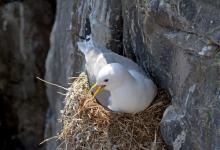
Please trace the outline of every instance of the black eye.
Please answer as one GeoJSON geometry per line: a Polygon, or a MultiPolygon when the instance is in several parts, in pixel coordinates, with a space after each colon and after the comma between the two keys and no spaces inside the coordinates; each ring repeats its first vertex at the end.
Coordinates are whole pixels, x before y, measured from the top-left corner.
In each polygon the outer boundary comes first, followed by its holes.
{"type": "Polygon", "coordinates": [[[104,82],[108,82],[110,80],[106,79],[105,78],[104,82]]]}

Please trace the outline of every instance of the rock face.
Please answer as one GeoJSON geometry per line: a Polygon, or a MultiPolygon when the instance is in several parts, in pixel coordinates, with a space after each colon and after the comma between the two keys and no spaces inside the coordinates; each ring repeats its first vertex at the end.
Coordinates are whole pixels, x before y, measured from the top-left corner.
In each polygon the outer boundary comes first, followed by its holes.
{"type": "Polygon", "coordinates": [[[123,30],[127,31],[130,38],[124,37],[125,41],[124,46],[131,44],[131,46],[139,63],[147,70],[151,71],[154,78],[158,85],[168,90],[172,97],[172,105],[168,107],[163,117],[161,124],[161,131],[165,141],[169,145],[174,149],[214,149],[219,147],[220,135],[218,131],[220,126],[219,118],[220,112],[217,108],[220,106],[219,100],[218,77],[218,66],[216,66],[216,61],[219,57],[218,51],[219,49],[219,35],[220,31],[218,27],[220,18],[219,13],[219,8],[216,2],[185,0],[171,1],[154,0],[141,3],[136,2],[130,3],[123,1],[123,12],[124,26],[123,30]]]}
{"type": "MultiPolygon", "coordinates": [[[[122,54],[134,60],[147,71],[148,70],[159,87],[165,88],[170,92],[172,99],[172,103],[165,111],[161,124],[161,131],[165,141],[171,148],[176,150],[183,149],[218,149],[220,146],[220,135],[219,131],[220,127],[220,113],[219,109],[220,105],[218,80],[219,80],[218,61],[219,57],[220,37],[220,30],[219,26],[220,20],[220,4],[218,1],[206,0],[130,0],[123,1],[113,0],[97,0],[85,1],[87,0],[64,1],[58,0],[57,15],[51,39],[52,46],[47,59],[47,74],[46,79],[63,85],[67,85],[67,78],[72,75],[76,75],[78,71],[83,70],[83,60],[76,47],[76,41],[78,41],[76,34],[84,35],[86,32],[86,24],[90,21],[92,36],[97,46],[104,46],[120,54],[122,54]]],[[[62,109],[62,98],[55,93],[56,90],[52,87],[48,87],[47,92],[51,106],[50,130],[52,135],[56,133],[59,126],[56,122],[59,113],[59,109],[62,109]]],[[[56,142],[47,146],[56,146],[56,142]]]]}
{"type": "MultiPolygon", "coordinates": [[[[75,11],[77,11],[76,4],[77,6],[78,1],[67,0],[63,1],[64,0],[58,0],[57,3],[56,18],[51,35],[51,46],[47,57],[46,64],[46,73],[45,80],[67,87],[68,83],[68,78],[72,76],[76,76],[78,72],[81,72],[81,68],[82,60],[79,58],[83,57],[78,53],[76,48],[73,42],[77,42],[78,38],[73,36],[73,29],[77,28],[77,24],[74,23],[74,27],[72,22],[72,18],[77,18],[75,11]],[[73,12],[73,8],[74,6],[74,10],[73,12]]],[[[56,92],[59,91],[64,93],[66,92],[61,89],[48,85],[47,88],[47,94],[50,106],[49,110],[48,110],[46,126],[45,138],[49,138],[55,135],[60,129],[59,123],[56,121],[59,117],[60,110],[62,110],[64,97],[56,92]]],[[[48,150],[55,150],[57,146],[56,140],[52,140],[48,142],[47,147],[48,150]]]]}
{"type": "Polygon", "coordinates": [[[45,120],[46,113],[48,105],[44,86],[40,81],[36,80],[36,76],[44,77],[45,60],[49,46],[49,36],[53,19],[53,16],[51,4],[45,1],[41,0],[36,3],[31,1],[19,2],[5,1],[0,3],[0,60],[0,113],[0,149],[3,150],[26,150],[34,150],[44,148],[39,146],[39,143],[43,140],[45,120]]]}

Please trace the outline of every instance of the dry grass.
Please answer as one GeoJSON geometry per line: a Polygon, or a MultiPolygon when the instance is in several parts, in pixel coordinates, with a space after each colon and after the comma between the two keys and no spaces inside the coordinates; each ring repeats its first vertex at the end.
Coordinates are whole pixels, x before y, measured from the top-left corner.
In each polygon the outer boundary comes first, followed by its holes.
{"type": "Polygon", "coordinates": [[[83,72],[72,84],[68,90],[65,100],[65,105],[64,110],[61,111],[61,116],[60,120],[63,125],[62,131],[58,134],[58,138],[66,144],[61,145],[62,149],[126,149],[124,150],[133,149],[131,150],[140,149],[153,149],[151,150],[160,149],[158,150],[166,149],[166,146],[162,140],[159,130],[159,124],[163,113],[169,102],[166,92],[160,91],[156,99],[152,105],[147,109],[143,112],[134,115],[130,114],[118,113],[114,113],[104,108],[96,102],[89,91],[89,86],[87,77],[83,72]]]}

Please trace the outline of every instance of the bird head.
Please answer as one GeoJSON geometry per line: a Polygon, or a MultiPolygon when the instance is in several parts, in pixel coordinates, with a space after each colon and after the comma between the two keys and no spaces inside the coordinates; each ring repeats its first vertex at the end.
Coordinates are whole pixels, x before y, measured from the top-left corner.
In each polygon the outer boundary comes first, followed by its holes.
{"type": "Polygon", "coordinates": [[[132,77],[128,71],[125,67],[118,63],[110,63],[112,64],[108,64],[102,68],[99,72],[97,77],[96,78],[96,83],[92,86],[91,90],[95,90],[94,93],[94,97],[105,89],[106,90],[110,91],[117,90],[117,88],[121,86],[128,78],[132,78],[132,77]]]}

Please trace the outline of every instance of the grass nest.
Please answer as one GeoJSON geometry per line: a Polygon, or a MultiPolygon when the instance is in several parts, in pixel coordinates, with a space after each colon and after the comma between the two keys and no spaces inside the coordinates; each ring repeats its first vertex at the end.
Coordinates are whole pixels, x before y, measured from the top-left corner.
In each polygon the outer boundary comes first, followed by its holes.
{"type": "Polygon", "coordinates": [[[166,92],[160,90],[156,98],[151,106],[144,111],[140,113],[134,114],[116,113],[106,109],[99,104],[89,91],[88,77],[85,73],[81,73],[75,80],[68,89],[65,99],[65,103],[64,110],[61,111],[61,116],[60,121],[63,125],[62,129],[58,135],[58,139],[64,142],[63,149],[118,149],[124,150],[133,149],[131,150],[140,149],[157,149],[162,150],[167,148],[161,137],[159,129],[159,124],[165,109],[169,103],[169,99],[166,92]]]}

